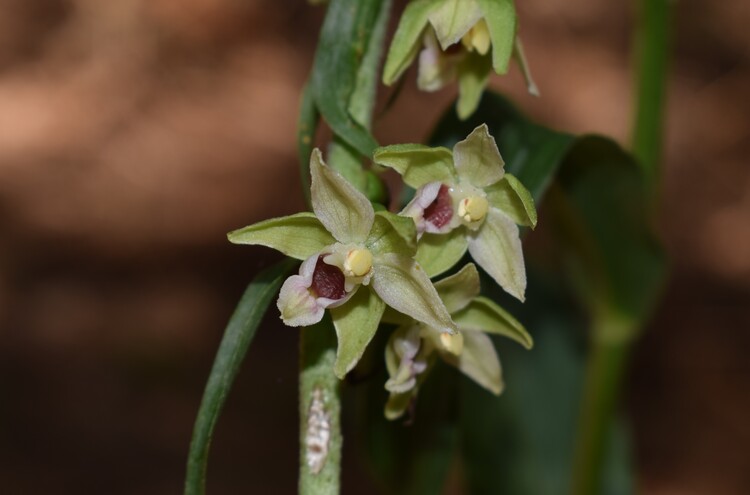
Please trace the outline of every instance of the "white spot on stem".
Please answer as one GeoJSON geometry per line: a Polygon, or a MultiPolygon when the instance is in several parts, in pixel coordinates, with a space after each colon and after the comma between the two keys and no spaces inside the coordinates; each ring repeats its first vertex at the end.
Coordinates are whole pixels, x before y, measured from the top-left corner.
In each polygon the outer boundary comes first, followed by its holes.
{"type": "Polygon", "coordinates": [[[305,438],[306,450],[306,461],[308,466],[313,474],[318,474],[324,466],[327,459],[329,448],[331,426],[329,413],[325,409],[325,404],[323,395],[323,391],[319,388],[315,388],[312,393],[312,398],[307,418],[307,426],[305,438]]]}

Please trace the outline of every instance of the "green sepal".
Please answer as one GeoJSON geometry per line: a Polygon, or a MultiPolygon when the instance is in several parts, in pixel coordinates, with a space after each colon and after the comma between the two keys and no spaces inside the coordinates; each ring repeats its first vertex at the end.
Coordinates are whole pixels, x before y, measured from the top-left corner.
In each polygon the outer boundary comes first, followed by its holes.
{"type": "Polygon", "coordinates": [[[422,34],[427,24],[429,15],[439,0],[417,0],[409,3],[401,16],[398,27],[393,37],[384,66],[382,79],[384,84],[389,85],[396,81],[411,64],[421,48],[422,34]]]}
{"type": "Polygon", "coordinates": [[[372,205],[366,197],[338,173],[324,163],[320,150],[316,148],[312,153],[310,160],[311,180],[311,201],[313,209],[317,217],[330,233],[339,241],[343,243],[356,242],[363,242],[372,228],[374,213],[372,205]]]}
{"type": "Polygon", "coordinates": [[[453,155],[455,168],[460,178],[479,188],[484,188],[499,181],[504,176],[504,162],[493,136],[489,134],[489,130],[487,124],[481,124],[474,129],[465,139],[456,143],[453,149],[453,155]]]}
{"type": "Polygon", "coordinates": [[[409,257],[413,257],[417,251],[416,230],[416,226],[411,218],[401,216],[385,211],[379,211],[375,213],[375,218],[372,229],[364,245],[375,255],[387,253],[398,253],[409,257]]]}
{"type": "Polygon", "coordinates": [[[436,7],[429,15],[429,20],[434,28],[436,36],[440,44],[441,48],[445,51],[452,45],[459,42],[464,35],[480,20],[482,13],[475,0],[441,0],[436,7]]]}
{"type": "Polygon", "coordinates": [[[391,168],[400,173],[405,184],[416,189],[428,183],[438,181],[443,182],[455,180],[452,151],[443,147],[431,147],[419,144],[398,144],[377,148],[373,154],[373,161],[379,165],[391,168]]]}
{"type": "Polygon", "coordinates": [[[304,260],[316,253],[320,252],[323,248],[337,242],[313,213],[304,212],[289,216],[271,219],[248,226],[231,232],[227,234],[229,241],[235,244],[262,245],[275,249],[286,255],[300,260],[304,260]]]}
{"type": "Polygon", "coordinates": [[[501,210],[518,224],[525,226],[530,226],[533,230],[537,223],[537,214],[533,198],[530,193],[516,177],[510,174],[505,174],[503,178],[497,183],[486,189],[487,197],[491,205],[501,210]]]}
{"type": "Polygon", "coordinates": [[[505,336],[517,342],[527,349],[532,349],[534,340],[521,323],[512,316],[505,310],[491,300],[480,296],[475,299],[461,311],[453,314],[454,320],[460,329],[478,331],[505,336]]]}
{"type": "Polygon", "coordinates": [[[457,331],[456,326],[424,270],[412,259],[407,256],[394,253],[389,253],[375,257],[373,264],[373,273],[371,285],[384,302],[397,311],[410,316],[416,320],[441,331],[453,334],[457,331]]]}
{"type": "Polygon", "coordinates": [[[335,327],[338,340],[338,345],[334,372],[338,378],[342,379],[359,361],[377,329],[386,304],[371,290],[367,287],[361,286],[357,291],[347,302],[341,306],[329,309],[335,327]]]}
{"type": "Polygon", "coordinates": [[[456,106],[456,110],[460,120],[464,120],[471,116],[477,108],[488,82],[492,67],[491,63],[491,59],[489,55],[482,55],[476,52],[469,52],[461,62],[457,69],[459,90],[456,106]]]}
{"type": "Polygon", "coordinates": [[[456,367],[464,374],[481,386],[497,396],[503,391],[504,385],[500,363],[492,341],[488,336],[481,332],[468,331],[462,332],[463,340],[463,348],[459,357],[443,351],[442,355],[445,361],[456,367]]]}
{"type": "Polygon", "coordinates": [[[478,296],[480,292],[480,280],[478,271],[476,267],[473,263],[468,263],[458,272],[439,281],[434,283],[434,285],[441,299],[450,313],[452,314],[461,310],[468,306],[474,298],[478,296]]]}
{"type": "Polygon", "coordinates": [[[481,9],[489,31],[492,44],[492,65],[495,72],[499,74],[503,74],[507,73],[511,57],[513,53],[516,35],[517,23],[517,19],[513,0],[476,0],[481,9]]]}
{"type": "Polygon", "coordinates": [[[415,259],[430,277],[434,277],[447,271],[458,263],[465,253],[467,249],[468,245],[465,235],[465,228],[460,227],[446,234],[437,234],[427,233],[423,235],[419,242],[415,259]]]}

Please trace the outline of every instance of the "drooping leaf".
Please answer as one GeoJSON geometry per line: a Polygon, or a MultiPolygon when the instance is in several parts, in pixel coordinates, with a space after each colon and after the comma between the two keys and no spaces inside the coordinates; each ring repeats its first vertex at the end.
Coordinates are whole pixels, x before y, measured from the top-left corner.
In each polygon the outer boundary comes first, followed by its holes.
{"type": "Polygon", "coordinates": [[[285,217],[275,218],[264,221],[230,232],[227,236],[230,242],[236,244],[263,245],[277,250],[288,256],[298,259],[303,260],[320,251],[325,247],[334,243],[335,240],[313,213],[304,212],[285,217]]]}
{"type": "Polygon", "coordinates": [[[184,495],[201,495],[205,493],[205,483],[208,454],[213,431],[229,392],[260,322],[268,306],[278,290],[284,278],[296,263],[292,260],[285,260],[280,263],[272,266],[259,273],[244,293],[228,324],[218,350],[203,396],[195,424],[189,452],[184,495]]]}

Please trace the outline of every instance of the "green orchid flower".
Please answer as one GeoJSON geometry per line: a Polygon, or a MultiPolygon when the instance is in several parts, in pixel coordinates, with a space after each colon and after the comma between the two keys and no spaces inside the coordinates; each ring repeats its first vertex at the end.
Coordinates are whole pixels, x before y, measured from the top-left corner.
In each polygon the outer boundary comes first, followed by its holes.
{"type": "Polygon", "coordinates": [[[456,264],[468,249],[473,259],[506,291],[523,302],[526,285],[526,276],[518,225],[536,227],[537,215],[531,195],[515,177],[504,172],[504,162],[485,124],[475,129],[466,139],[456,144],[452,151],[442,147],[433,148],[416,144],[405,144],[382,147],[375,150],[373,160],[380,165],[392,168],[401,174],[405,183],[417,190],[413,199],[400,214],[411,217],[415,222],[420,240],[416,258],[431,277],[441,274],[456,264]]]}
{"type": "Polygon", "coordinates": [[[417,320],[449,334],[455,333],[456,327],[426,273],[414,259],[416,251],[416,230],[412,220],[384,211],[375,212],[369,200],[340,175],[325,164],[320,151],[315,148],[310,159],[312,213],[303,213],[267,220],[229,233],[228,238],[232,243],[269,246],[295,259],[304,260],[297,275],[290,276],[282,286],[277,303],[283,322],[290,326],[308,326],[321,321],[326,309],[330,311],[339,340],[334,372],[341,378],[356,365],[376,331],[386,305],[417,320]]]}
{"type": "Polygon", "coordinates": [[[385,416],[392,420],[401,417],[415,400],[420,387],[438,357],[455,367],[478,384],[496,395],[500,394],[504,388],[500,362],[492,342],[487,334],[503,335],[514,340],[530,350],[534,341],[521,324],[491,300],[479,296],[480,290],[479,274],[474,264],[468,264],[456,274],[435,283],[437,291],[458,326],[459,333],[454,335],[447,334],[425,324],[389,313],[383,319],[400,325],[391,336],[386,347],[386,364],[390,377],[384,387],[391,393],[385,408],[385,416]]]}
{"type": "Polygon", "coordinates": [[[538,90],[532,79],[520,42],[516,35],[516,14],[512,0],[415,0],[408,5],[403,14],[393,40],[384,67],[383,82],[389,86],[401,77],[419,53],[417,86],[423,91],[436,91],[453,82],[458,82],[459,96],[457,103],[457,113],[461,119],[466,119],[476,110],[492,70],[499,74],[506,74],[512,55],[518,61],[531,94],[538,95],[538,90]]]}

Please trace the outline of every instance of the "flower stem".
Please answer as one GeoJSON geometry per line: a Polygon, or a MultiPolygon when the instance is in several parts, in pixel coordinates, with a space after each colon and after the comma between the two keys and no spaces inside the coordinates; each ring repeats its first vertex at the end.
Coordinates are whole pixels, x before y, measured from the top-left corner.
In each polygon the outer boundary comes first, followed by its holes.
{"type": "MultiPolygon", "coordinates": [[[[614,319],[600,318],[594,326],[592,344],[586,368],[578,436],[574,457],[571,493],[575,495],[592,495],[601,491],[601,475],[608,431],[619,395],[622,381],[625,374],[634,336],[638,335],[645,321],[631,322],[623,334],[623,326],[614,319]]],[[[663,121],[669,51],[670,25],[670,0],[635,0],[638,11],[638,24],[634,39],[634,49],[637,59],[636,103],[632,137],[632,149],[643,169],[654,199],[660,176],[663,129],[663,121]]]]}
{"type": "Polygon", "coordinates": [[[340,471],[342,439],[340,420],[340,382],[333,373],[336,351],[336,338],[330,319],[326,318],[320,324],[302,329],[300,344],[300,466],[299,495],[334,495],[340,492],[340,471]]]}

